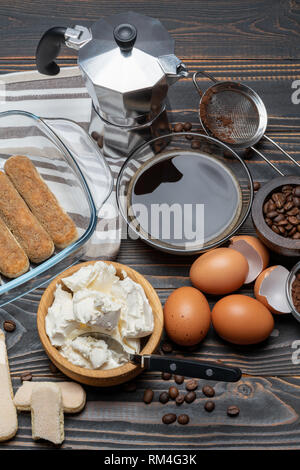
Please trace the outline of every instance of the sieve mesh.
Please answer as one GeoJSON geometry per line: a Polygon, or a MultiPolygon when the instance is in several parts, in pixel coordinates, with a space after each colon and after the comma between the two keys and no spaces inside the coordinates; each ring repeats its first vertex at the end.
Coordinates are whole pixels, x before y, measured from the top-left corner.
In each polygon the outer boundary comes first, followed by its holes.
{"type": "Polygon", "coordinates": [[[229,144],[242,144],[251,140],[256,133],[259,125],[259,113],[256,104],[242,92],[238,90],[221,89],[220,91],[208,91],[201,103],[200,112],[200,116],[203,123],[212,135],[222,141],[229,144]]]}

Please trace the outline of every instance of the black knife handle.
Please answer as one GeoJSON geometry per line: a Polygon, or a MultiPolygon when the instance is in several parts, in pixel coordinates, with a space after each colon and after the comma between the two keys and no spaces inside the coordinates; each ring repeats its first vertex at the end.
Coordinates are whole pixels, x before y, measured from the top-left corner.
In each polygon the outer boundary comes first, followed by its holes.
{"type": "Polygon", "coordinates": [[[140,356],[142,360],[142,364],[146,369],[154,371],[168,372],[177,375],[181,375],[196,378],[229,382],[235,382],[240,380],[242,374],[240,369],[212,362],[205,362],[198,360],[183,359],[179,358],[155,355],[143,355],[145,356],[140,356]]]}

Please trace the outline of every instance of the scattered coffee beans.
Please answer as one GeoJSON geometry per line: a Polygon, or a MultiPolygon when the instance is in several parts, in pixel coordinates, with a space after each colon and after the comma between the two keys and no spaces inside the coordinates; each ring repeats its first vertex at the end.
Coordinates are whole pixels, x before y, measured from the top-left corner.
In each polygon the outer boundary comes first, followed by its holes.
{"type": "Polygon", "coordinates": [[[56,366],[51,361],[49,364],[49,368],[52,373],[55,374],[59,371],[58,370],[56,366]]]}
{"type": "Polygon", "coordinates": [[[260,189],[261,185],[259,182],[255,181],[254,183],[253,181],[253,185],[254,191],[258,191],[260,189]]]}
{"type": "Polygon", "coordinates": [[[196,393],[193,391],[191,391],[187,393],[184,398],[187,403],[192,403],[196,398],[196,393]]]}
{"type": "Polygon", "coordinates": [[[173,375],[167,372],[163,372],[162,375],[162,379],[165,380],[170,380],[172,376],[173,375]]]}
{"type": "Polygon", "coordinates": [[[192,123],[188,122],[185,122],[183,125],[183,127],[184,131],[188,131],[187,132],[191,130],[192,128],[192,123]]]}
{"type": "Polygon", "coordinates": [[[204,409],[209,412],[213,411],[215,407],[215,403],[212,401],[207,401],[204,406],[204,409]]]}
{"type": "Polygon", "coordinates": [[[166,392],[162,392],[159,397],[159,400],[162,404],[166,404],[169,400],[169,394],[166,392]]]}
{"type": "Polygon", "coordinates": [[[205,396],[209,397],[213,397],[215,395],[215,391],[214,391],[213,387],[209,386],[210,385],[205,385],[204,387],[203,385],[202,391],[205,396]]]}
{"type": "Polygon", "coordinates": [[[194,149],[200,149],[201,147],[201,142],[198,140],[196,140],[194,139],[191,144],[191,148],[194,149]]]}
{"type": "Polygon", "coordinates": [[[184,381],[184,377],[180,375],[176,375],[175,374],[174,379],[177,384],[182,384],[184,381]]]}
{"type": "Polygon", "coordinates": [[[269,197],[264,204],[263,209],[264,218],[266,223],[275,233],[284,237],[296,240],[300,239],[300,186],[284,185],[269,197]]]}
{"type": "Polygon", "coordinates": [[[185,135],[185,138],[188,140],[193,140],[194,138],[194,136],[190,134],[186,134],[188,135],[185,135]]]}
{"type": "Polygon", "coordinates": [[[197,389],[198,385],[198,381],[194,379],[193,379],[186,381],[186,390],[191,391],[193,391],[197,389]]]}
{"type": "Polygon", "coordinates": [[[179,392],[177,388],[178,387],[172,386],[169,389],[169,395],[171,399],[176,399],[177,395],[178,397],[179,392]]]}
{"type": "Polygon", "coordinates": [[[152,389],[146,389],[144,393],[143,400],[145,404],[149,404],[151,403],[153,399],[154,393],[152,389]]]}
{"type": "Polygon", "coordinates": [[[162,422],[165,424],[171,424],[175,422],[177,417],[176,418],[176,414],[170,413],[167,414],[162,417],[162,422]]]}
{"type": "Polygon", "coordinates": [[[185,425],[189,423],[189,416],[185,414],[181,414],[183,415],[179,415],[177,419],[177,422],[182,425],[185,425]]]}
{"type": "Polygon", "coordinates": [[[176,123],[174,127],[174,132],[182,132],[183,130],[183,124],[181,123],[176,123]]]}
{"type": "Polygon", "coordinates": [[[97,144],[99,148],[103,148],[103,136],[100,136],[97,140],[97,144]]]}
{"type": "Polygon", "coordinates": [[[21,377],[22,382],[27,381],[31,381],[33,376],[32,375],[30,372],[26,372],[22,374],[21,373],[20,379],[21,377]]]}
{"type": "Polygon", "coordinates": [[[165,353],[171,353],[173,350],[172,344],[166,341],[164,341],[161,346],[162,351],[165,353]]]}
{"type": "Polygon", "coordinates": [[[4,330],[8,332],[12,332],[16,329],[16,325],[14,321],[10,320],[6,320],[5,322],[4,320],[3,326],[4,330]]]}
{"type": "Polygon", "coordinates": [[[231,417],[235,417],[239,415],[240,411],[238,407],[234,405],[227,407],[227,415],[231,417]]]}
{"type": "Polygon", "coordinates": [[[91,134],[91,136],[93,139],[97,141],[101,136],[100,135],[97,131],[93,131],[91,134]]]}
{"type": "Polygon", "coordinates": [[[176,404],[177,405],[181,405],[185,400],[185,398],[183,394],[178,394],[175,400],[176,404]]]}

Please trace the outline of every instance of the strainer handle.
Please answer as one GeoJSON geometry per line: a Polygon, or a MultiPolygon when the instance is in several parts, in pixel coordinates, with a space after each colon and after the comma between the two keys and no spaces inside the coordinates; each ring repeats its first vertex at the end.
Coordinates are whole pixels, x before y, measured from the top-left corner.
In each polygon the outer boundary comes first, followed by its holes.
{"type": "Polygon", "coordinates": [[[259,151],[254,147],[250,147],[252,151],[253,151],[257,154],[267,163],[279,174],[282,176],[285,176],[272,162],[259,151]]]}
{"type": "Polygon", "coordinates": [[[213,76],[206,72],[201,70],[196,72],[195,72],[193,76],[193,80],[194,86],[195,86],[197,90],[201,97],[203,94],[203,93],[199,86],[197,82],[197,78],[199,74],[200,74],[208,78],[215,83],[219,82],[213,77],[213,76]]]}
{"type": "Polygon", "coordinates": [[[289,159],[297,166],[300,167],[300,163],[297,161],[290,155],[278,144],[276,142],[266,135],[264,135],[264,138],[274,145],[278,150],[279,150],[289,159]]]}

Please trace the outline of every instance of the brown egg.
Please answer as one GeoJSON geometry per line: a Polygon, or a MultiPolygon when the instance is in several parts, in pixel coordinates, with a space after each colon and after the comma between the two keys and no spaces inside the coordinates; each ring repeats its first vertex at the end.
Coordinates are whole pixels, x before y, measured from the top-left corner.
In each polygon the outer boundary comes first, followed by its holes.
{"type": "Polygon", "coordinates": [[[218,248],[201,255],[192,265],[190,271],[190,278],[193,285],[202,291],[209,294],[215,294],[220,295],[230,293],[240,288],[244,283],[248,273],[248,263],[245,257],[238,251],[227,248],[218,248]]]}
{"type": "Polygon", "coordinates": [[[231,295],[223,298],[216,303],[212,311],[212,323],[217,333],[225,340],[235,344],[244,345],[256,344],[266,339],[270,334],[274,327],[274,320],[269,310],[260,302],[250,297],[243,295],[231,295]]]}
{"type": "Polygon", "coordinates": [[[171,340],[180,345],[185,346],[192,346],[198,343],[204,339],[209,329],[211,318],[211,314],[209,305],[204,295],[198,290],[192,287],[182,287],[175,290],[168,298],[164,307],[164,319],[166,332],[171,340]]]}

